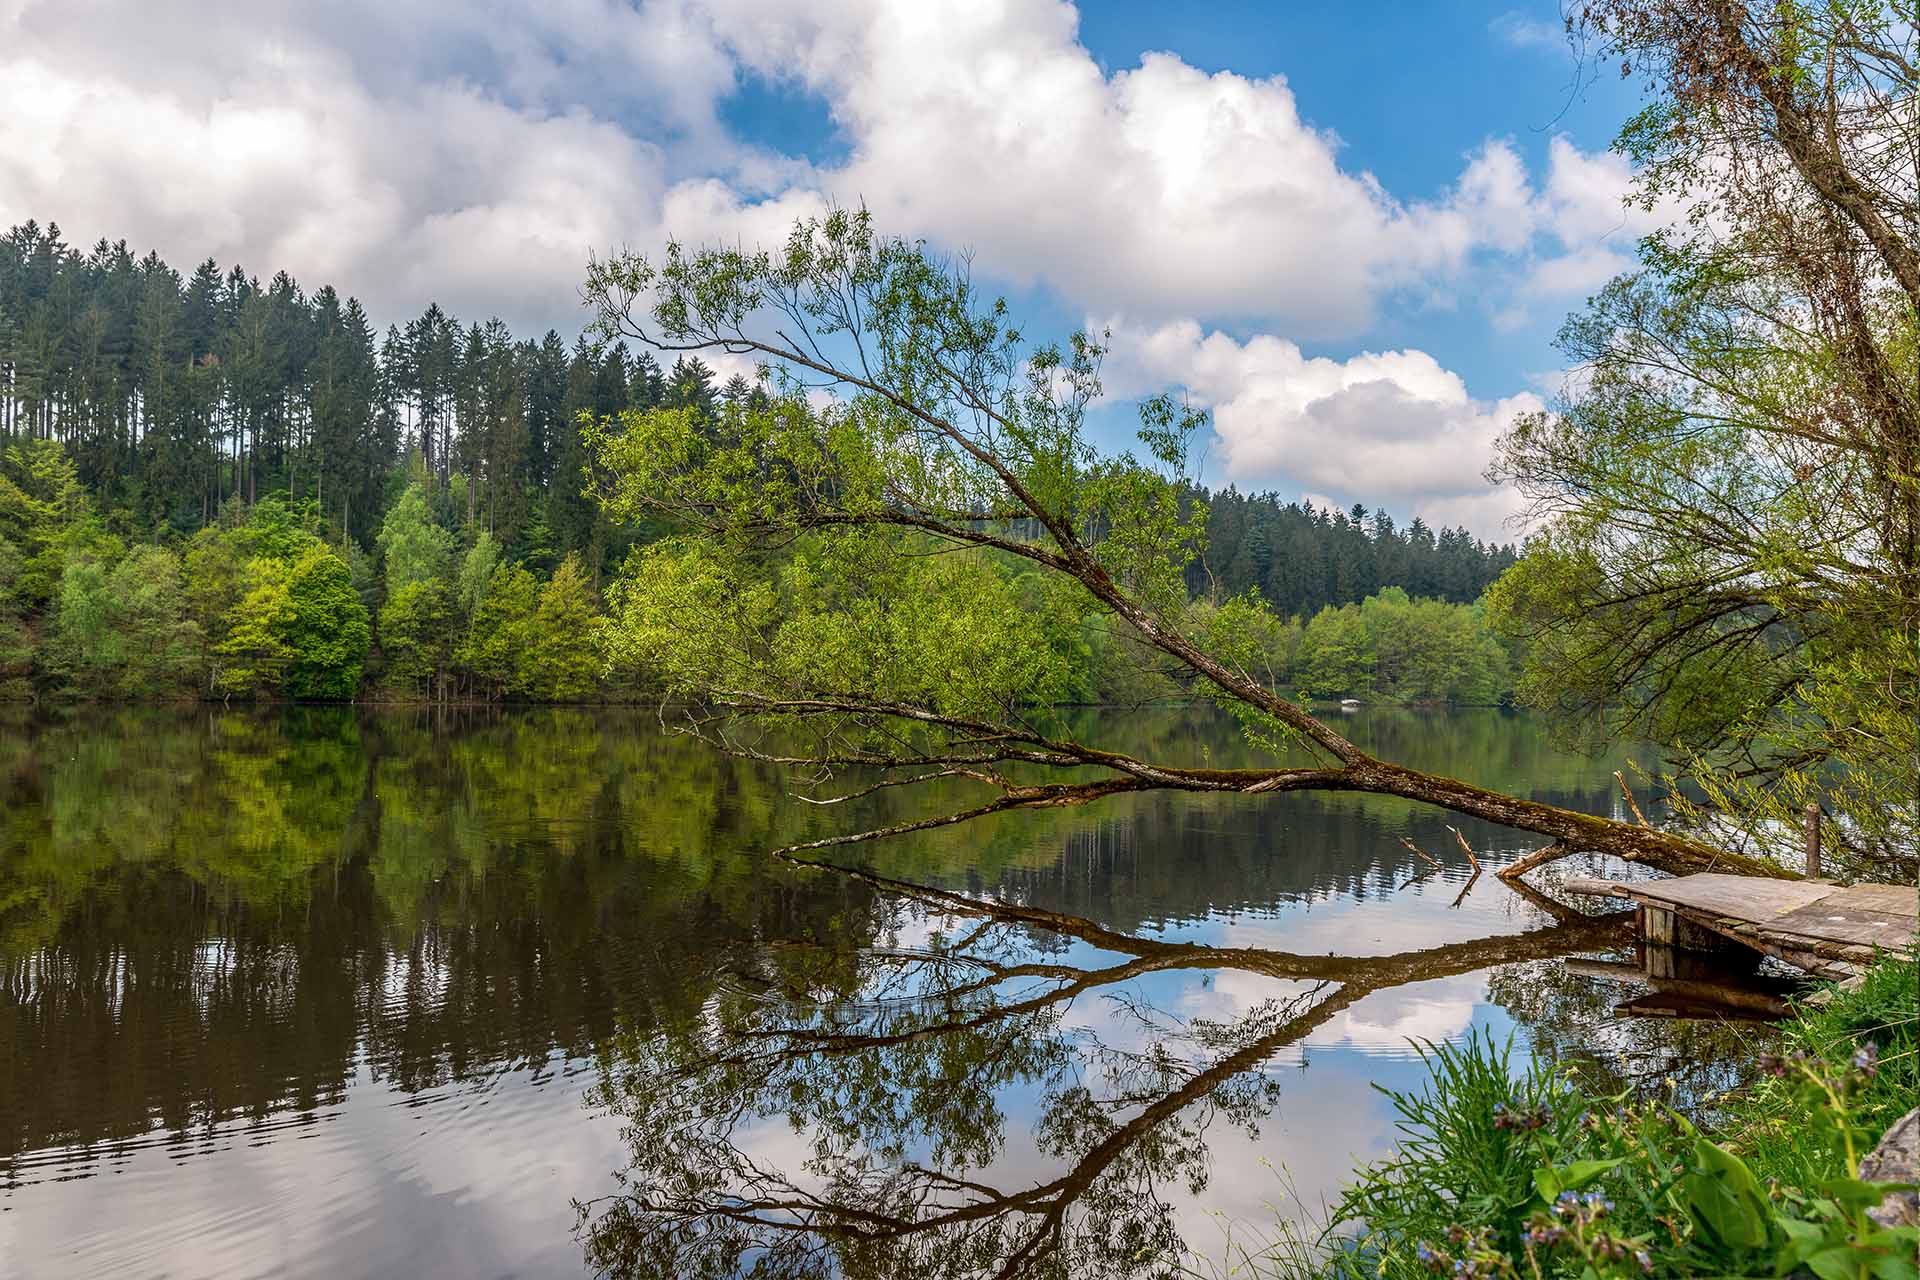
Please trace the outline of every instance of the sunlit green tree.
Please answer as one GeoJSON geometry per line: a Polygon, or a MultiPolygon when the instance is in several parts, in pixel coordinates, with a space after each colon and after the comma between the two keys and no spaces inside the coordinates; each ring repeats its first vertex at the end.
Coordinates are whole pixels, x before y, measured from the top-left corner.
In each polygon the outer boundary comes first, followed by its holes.
{"type": "Polygon", "coordinates": [[[348,564],[329,548],[315,542],[290,566],[288,580],[290,614],[285,623],[284,639],[293,656],[285,676],[286,693],[297,699],[350,700],[358,689],[371,635],[367,613],[353,588],[348,564]]]}
{"type": "Polygon", "coordinates": [[[519,679],[522,688],[540,698],[564,701],[581,699],[593,689],[604,667],[599,643],[598,598],[578,557],[570,553],[541,592],[530,630],[531,643],[524,647],[519,679]]]}
{"type": "Polygon", "coordinates": [[[145,545],[136,547],[112,569],[93,555],[70,558],[63,575],[58,598],[50,666],[76,688],[87,693],[120,698],[176,696],[190,690],[198,652],[199,628],[187,617],[178,556],[164,547],[145,545]]]}

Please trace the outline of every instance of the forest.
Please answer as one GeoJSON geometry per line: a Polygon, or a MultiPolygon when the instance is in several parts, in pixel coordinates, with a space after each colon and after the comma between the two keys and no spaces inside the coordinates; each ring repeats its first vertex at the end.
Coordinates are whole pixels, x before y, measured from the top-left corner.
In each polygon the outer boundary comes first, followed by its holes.
{"type": "MultiPolygon", "coordinates": [[[[609,669],[597,644],[604,588],[632,551],[666,530],[656,522],[613,522],[602,512],[583,426],[659,409],[683,410],[720,432],[727,417],[767,404],[766,388],[738,374],[723,383],[695,356],[666,368],[617,341],[518,338],[499,319],[465,325],[436,305],[381,335],[358,300],[326,285],[310,295],[285,271],[268,281],[209,259],[184,275],[157,256],[103,240],[84,253],[63,241],[57,225],[26,222],[0,238],[0,698],[617,699],[649,689],[648,671],[609,669]]],[[[1205,553],[1187,568],[1187,591],[1204,608],[1253,592],[1284,618],[1265,655],[1279,677],[1314,695],[1493,702],[1510,690],[1512,663],[1471,606],[1516,558],[1514,549],[1356,505],[1344,513],[1259,493],[1188,487],[1184,501],[1205,510],[1205,553]]],[[[1133,701],[1182,693],[1123,644],[1093,627],[1060,639],[1071,701],[1133,701]]]]}

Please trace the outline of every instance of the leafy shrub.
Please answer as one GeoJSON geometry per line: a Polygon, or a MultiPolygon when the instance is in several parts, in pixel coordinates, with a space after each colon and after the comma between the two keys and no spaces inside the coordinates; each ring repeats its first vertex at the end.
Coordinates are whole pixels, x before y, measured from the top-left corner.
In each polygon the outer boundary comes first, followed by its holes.
{"type": "Polygon", "coordinates": [[[1664,1102],[1590,1096],[1552,1064],[1531,1063],[1516,1071],[1511,1046],[1477,1034],[1459,1046],[1425,1046],[1433,1074],[1419,1092],[1391,1093],[1403,1139],[1393,1156],[1360,1169],[1336,1210],[1320,1257],[1284,1269],[1339,1277],[1737,1275],[1813,1274],[1823,1280],[1919,1277],[1920,1230],[1879,1226],[1866,1213],[1894,1187],[1860,1180],[1859,1159],[1916,1096],[1916,962],[1910,957],[1881,962],[1858,991],[1839,993],[1822,1009],[1805,1008],[1787,1032],[1792,1051],[1764,1059],[1765,1081],[1729,1102],[1718,1141],[1664,1102]]]}

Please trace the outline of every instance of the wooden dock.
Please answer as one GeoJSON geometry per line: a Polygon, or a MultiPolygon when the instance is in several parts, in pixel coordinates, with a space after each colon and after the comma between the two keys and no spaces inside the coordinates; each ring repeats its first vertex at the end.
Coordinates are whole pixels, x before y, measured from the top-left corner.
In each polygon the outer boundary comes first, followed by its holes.
{"type": "Polygon", "coordinates": [[[1574,878],[1563,885],[1570,892],[1628,899],[1638,906],[1641,936],[1648,950],[1723,951],[1735,945],[1774,957],[1824,978],[1841,978],[1859,971],[1878,952],[1905,950],[1913,945],[1920,922],[1920,891],[1913,886],[1860,884],[1844,887],[1826,882],[1773,880],[1705,872],[1671,879],[1620,881],[1574,878]]]}

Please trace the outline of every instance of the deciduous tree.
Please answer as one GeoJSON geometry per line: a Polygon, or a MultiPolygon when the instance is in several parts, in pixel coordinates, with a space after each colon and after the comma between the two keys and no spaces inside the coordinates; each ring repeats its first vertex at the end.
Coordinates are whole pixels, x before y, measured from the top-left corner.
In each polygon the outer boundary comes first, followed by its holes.
{"type": "Polygon", "coordinates": [[[1728,855],[1678,833],[1613,822],[1376,758],[1187,628],[1185,574],[1203,523],[1182,500],[1189,439],[1203,421],[1164,397],[1143,404],[1140,456],[1101,456],[1086,439],[1085,412],[1100,394],[1098,337],[1033,347],[1008,321],[1005,304],[980,300],[967,273],[913,244],[875,235],[863,210],[802,222],[780,252],[670,247],[658,265],[630,255],[594,264],[588,283],[603,329],[678,350],[718,349],[762,359],[780,371],[784,393],[765,410],[730,416],[712,433],[682,410],[635,413],[593,435],[612,513],[626,520],[664,514],[684,530],[630,562],[610,634],[616,659],[641,655],[720,717],[697,722],[725,743],[821,769],[871,767],[895,786],[930,776],[965,776],[983,788],[983,803],[956,813],[813,842],[829,846],[1019,809],[1088,803],[1116,793],[1165,789],[1266,794],[1307,788],[1397,794],[1547,836],[1556,848],[1591,849],[1670,869],[1729,868],[1777,874],[1772,863],[1728,855]],[[1068,737],[1043,711],[1054,690],[1049,638],[1092,616],[1134,633],[1238,711],[1263,740],[1298,744],[1314,762],[1228,771],[1142,759],[1068,737]],[[1024,559],[1053,583],[1043,618],[993,601],[991,555],[1024,559]],[[745,740],[741,715],[783,731],[779,746],[745,740]],[[844,398],[825,409],[810,405],[803,382],[832,384],[844,398]],[[1033,770],[1076,770],[1062,779],[1033,781],[1033,770]]]}
{"type": "Polygon", "coordinates": [[[1494,473],[1528,495],[1542,531],[1495,592],[1495,616],[1531,648],[1525,695],[1573,723],[1648,737],[1671,751],[1675,771],[1717,797],[1720,829],[1776,841],[1807,799],[1838,815],[1828,839],[1864,865],[1914,862],[1920,631],[1920,192],[1915,26],[1883,3],[1747,5],[1711,0],[1609,0],[1585,6],[1573,26],[1651,86],[1651,104],[1625,129],[1619,146],[1638,164],[1636,199],[1678,211],[1674,223],[1643,243],[1640,270],[1614,281],[1562,330],[1561,345],[1580,372],[1553,411],[1522,419],[1504,441],[1494,473]]]}

